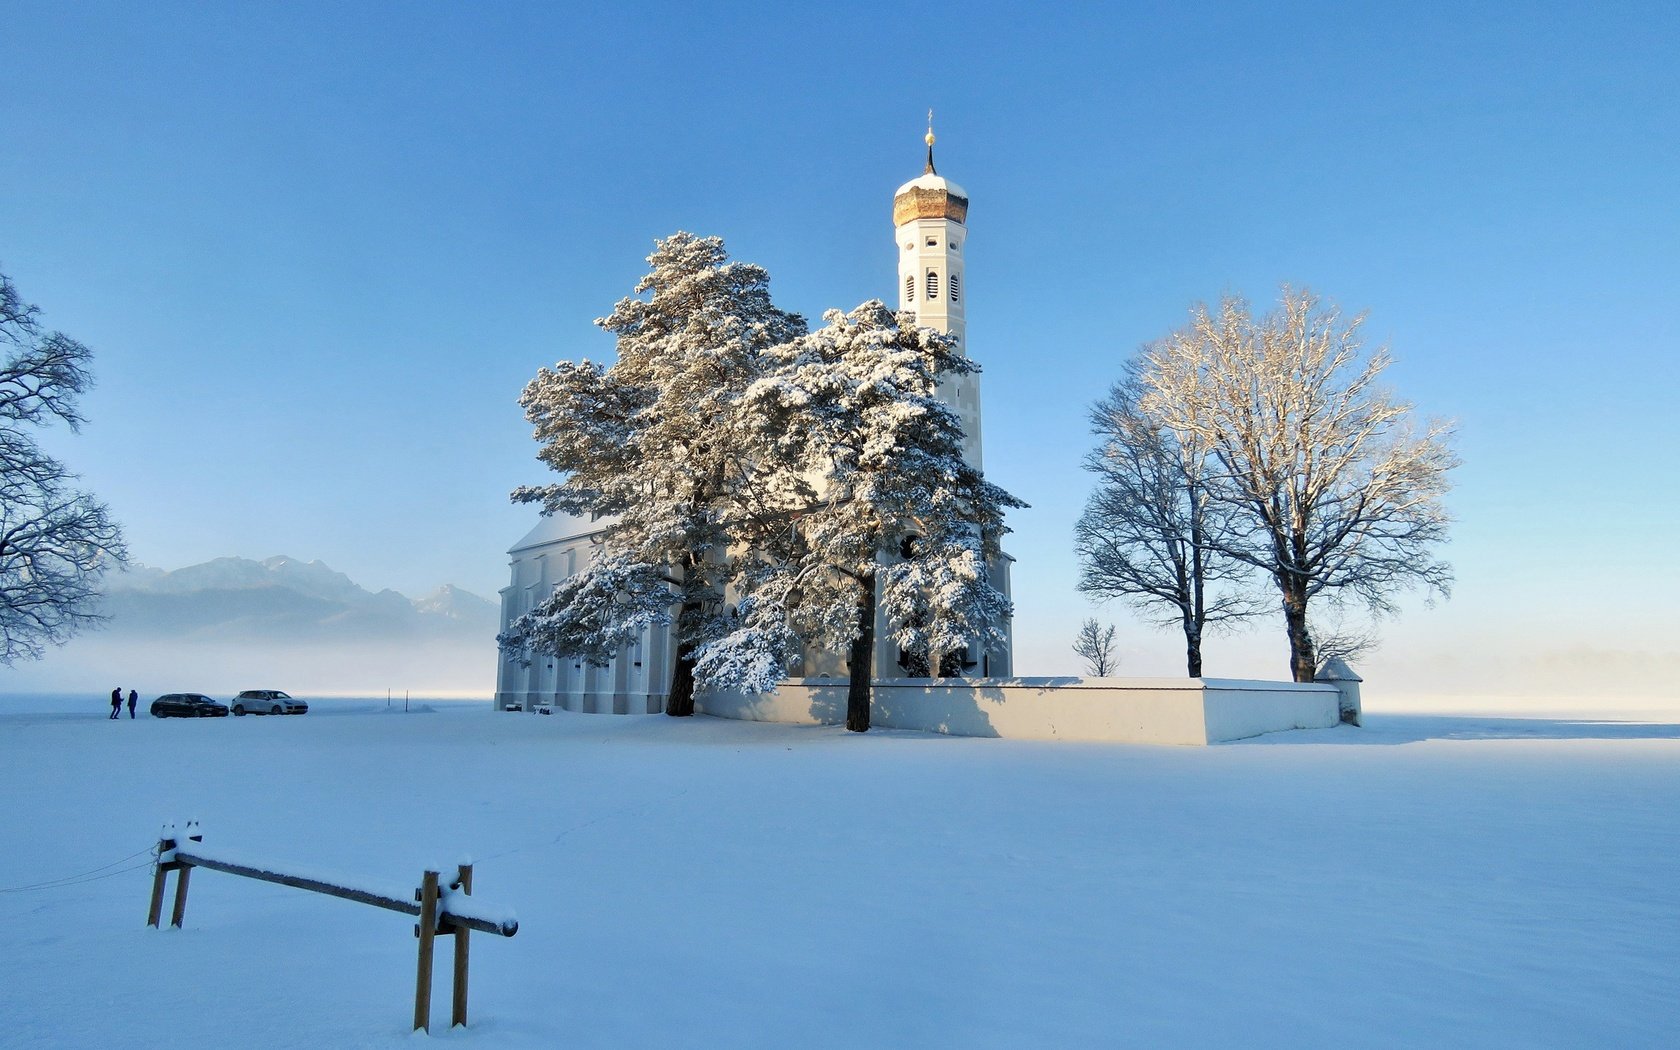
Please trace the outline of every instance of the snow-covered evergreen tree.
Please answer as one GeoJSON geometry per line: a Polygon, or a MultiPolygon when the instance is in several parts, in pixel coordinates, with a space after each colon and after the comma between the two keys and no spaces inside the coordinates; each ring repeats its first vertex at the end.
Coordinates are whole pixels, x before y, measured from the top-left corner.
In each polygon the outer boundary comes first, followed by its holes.
{"type": "Polygon", "coordinates": [[[941,377],[977,371],[946,337],[873,299],[847,314],[829,311],[823,328],[767,352],[773,367],[751,385],[740,402],[742,430],[762,470],[759,497],[730,522],[738,548],[734,580],[739,596],[733,631],[700,650],[696,673],[708,685],[756,690],[772,688],[802,643],[849,653],[848,729],[867,731],[878,601],[897,645],[930,654],[930,666],[941,666],[940,655],[999,640],[1010,603],[989,581],[988,561],[1000,556],[1003,508],[1025,506],[964,461],[961,422],[937,393],[941,377]]]}
{"type": "Polygon", "coordinates": [[[515,490],[515,501],[541,504],[545,513],[563,512],[610,519],[595,558],[531,612],[516,619],[500,639],[505,648],[579,658],[601,666],[645,627],[669,623],[671,607],[678,607],[676,660],[666,713],[692,714],[695,649],[724,629],[717,612],[727,571],[729,505],[751,484],[755,463],[740,433],[739,398],[765,373],[767,350],[806,333],[804,318],[774,308],[763,268],[730,260],[721,240],[680,232],[656,243],[648,272],[629,297],[596,324],[617,336],[617,361],[608,367],[585,360],[542,369],[525,389],[521,403],[541,445],[539,459],[563,476],[562,481],[515,490]]]}

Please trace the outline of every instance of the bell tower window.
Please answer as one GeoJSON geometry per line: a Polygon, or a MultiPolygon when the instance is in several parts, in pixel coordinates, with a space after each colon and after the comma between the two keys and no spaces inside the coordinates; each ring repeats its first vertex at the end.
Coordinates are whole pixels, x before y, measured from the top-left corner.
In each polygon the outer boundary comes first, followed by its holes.
{"type": "Polygon", "coordinates": [[[931,270],[927,272],[926,281],[927,299],[934,300],[938,298],[938,289],[939,279],[936,271],[931,270]]]}
{"type": "Polygon", "coordinates": [[[960,301],[960,274],[954,273],[950,276],[949,285],[950,298],[952,302],[956,302],[960,301]]]}
{"type": "Polygon", "coordinates": [[[915,297],[914,282],[914,275],[907,275],[905,278],[905,293],[906,301],[914,301],[915,297]]]}

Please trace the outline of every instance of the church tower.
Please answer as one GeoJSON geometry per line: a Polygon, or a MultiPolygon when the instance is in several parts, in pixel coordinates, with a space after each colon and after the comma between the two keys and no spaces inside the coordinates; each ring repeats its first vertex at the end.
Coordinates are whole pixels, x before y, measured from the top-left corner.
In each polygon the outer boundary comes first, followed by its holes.
{"type": "MultiPolygon", "coordinates": [[[[924,173],[899,187],[892,203],[898,266],[897,307],[915,312],[917,323],[952,337],[957,354],[968,357],[965,314],[968,195],[964,189],[936,172],[930,111],[924,173]]],[[[964,458],[973,468],[982,469],[981,413],[978,374],[945,377],[939,394],[960,418],[964,434],[964,458]]],[[[1004,640],[987,648],[975,643],[963,657],[964,676],[1005,677],[1012,673],[1012,631],[1009,621],[998,625],[1004,640]]],[[[883,619],[877,625],[877,667],[888,666],[888,661],[904,659],[891,641],[883,619]]],[[[1009,596],[1011,557],[1006,554],[988,567],[993,585],[1009,596]]]]}
{"type": "MultiPolygon", "coordinates": [[[[899,266],[898,310],[914,310],[919,324],[953,337],[957,352],[966,357],[964,255],[966,251],[968,196],[962,188],[937,173],[934,162],[934,141],[930,114],[924,174],[900,186],[894,195],[893,210],[899,266]]],[[[975,468],[982,468],[980,406],[977,375],[946,378],[940,391],[962,421],[965,437],[965,459],[975,468]]]]}

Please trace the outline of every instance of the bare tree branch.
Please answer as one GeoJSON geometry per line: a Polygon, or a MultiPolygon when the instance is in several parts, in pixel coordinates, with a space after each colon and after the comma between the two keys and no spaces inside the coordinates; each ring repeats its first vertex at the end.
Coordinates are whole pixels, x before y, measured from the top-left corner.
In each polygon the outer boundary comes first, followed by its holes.
{"type": "Polygon", "coordinates": [[[1285,287],[1278,310],[1255,319],[1245,301],[1227,296],[1215,314],[1202,305],[1194,309],[1189,326],[1146,348],[1141,409],[1207,457],[1209,498],[1243,516],[1250,527],[1215,541],[1219,552],[1265,572],[1278,587],[1290,643],[1292,673],[1297,680],[1310,680],[1317,664],[1308,613],[1313,599],[1353,597],[1375,614],[1391,612],[1396,592],[1417,585],[1432,594],[1449,594],[1452,570],[1432,553],[1447,537],[1449,518],[1443,505],[1450,471],[1460,462],[1451,449],[1452,427],[1440,421],[1419,425],[1412,404],[1398,400],[1378,384],[1390,357],[1384,348],[1366,354],[1360,332],[1363,318],[1344,319],[1336,307],[1285,287]]]}
{"type": "Polygon", "coordinates": [[[30,430],[57,422],[76,430],[83,421],[77,406],[78,397],[91,387],[91,350],[60,332],[41,333],[37,307],[23,303],[10,279],[0,273],[0,344],[12,348],[0,365],[0,664],[42,657],[48,645],[62,644],[79,631],[101,623],[98,585],[104,573],[127,558],[120,531],[104,504],[70,487],[75,475],[40,449],[30,430]]]}
{"type": "Polygon", "coordinates": [[[1104,628],[1093,616],[1082,623],[1072,648],[1075,653],[1086,661],[1089,675],[1093,677],[1108,677],[1118,668],[1118,661],[1113,653],[1116,629],[1112,624],[1104,628]]]}
{"type": "Polygon", "coordinates": [[[1187,675],[1202,676],[1202,643],[1207,629],[1255,616],[1261,608],[1242,582],[1250,567],[1222,552],[1243,526],[1243,519],[1210,495],[1208,457],[1202,445],[1186,441],[1142,410],[1141,360],[1131,360],[1125,375],[1091,411],[1092,428],[1102,443],[1086,457],[1085,467],[1099,479],[1075,528],[1075,549],[1081,564],[1080,590],[1101,599],[1124,598],[1142,610],[1158,610],[1157,626],[1178,626],[1185,635],[1187,675]]]}

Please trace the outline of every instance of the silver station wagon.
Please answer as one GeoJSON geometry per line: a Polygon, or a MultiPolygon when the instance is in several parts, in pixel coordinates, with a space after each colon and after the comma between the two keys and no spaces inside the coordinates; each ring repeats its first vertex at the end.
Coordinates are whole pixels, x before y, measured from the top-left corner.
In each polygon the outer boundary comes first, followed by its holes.
{"type": "Polygon", "coordinates": [[[240,693],[231,702],[232,714],[237,716],[248,714],[306,714],[309,708],[306,702],[290,697],[287,693],[277,690],[248,690],[240,693]]]}

